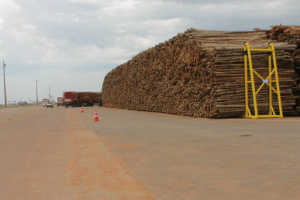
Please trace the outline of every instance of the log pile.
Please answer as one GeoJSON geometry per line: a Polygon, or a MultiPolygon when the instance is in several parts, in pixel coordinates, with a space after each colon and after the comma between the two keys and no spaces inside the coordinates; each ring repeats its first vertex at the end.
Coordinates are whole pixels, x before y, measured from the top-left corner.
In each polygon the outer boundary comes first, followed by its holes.
{"type": "Polygon", "coordinates": [[[69,91],[65,91],[63,94],[63,99],[64,105],[69,106],[77,107],[78,106],[92,106],[96,103],[98,103],[102,104],[102,92],[81,92],[69,91]]]}
{"type": "Polygon", "coordinates": [[[102,102],[102,93],[100,92],[76,92],[78,97],[78,101],[80,102],[93,103],[97,103],[102,102]]]}
{"type": "MultiPolygon", "coordinates": [[[[291,90],[296,84],[294,78],[293,60],[290,54],[297,45],[269,40],[265,31],[245,32],[213,31],[206,31],[190,29],[186,32],[139,54],[126,63],[119,66],[106,75],[102,89],[104,106],[144,111],[158,112],[196,117],[218,118],[223,117],[241,117],[245,111],[245,103],[244,52],[243,47],[245,41],[250,42],[252,48],[267,48],[269,42],[275,42],[276,53],[283,106],[284,115],[295,115],[295,98],[291,90]]],[[[268,73],[268,54],[252,53],[253,65],[257,72],[266,78],[268,73]]],[[[266,114],[268,107],[268,88],[264,87],[258,94],[259,114],[266,114]]],[[[260,86],[262,81],[256,77],[256,89],[260,86]]],[[[275,111],[277,106],[276,95],[273,95],[275,111]]],[[[250,105],[253,105],[251,94],[249,98],[250,105]]]]}
{"type": "Polygon", "coordinates": [[[281,26],[275,26],[269,31],[268,32],[268,37],[272,39],[272,40],[276,40],[280,42],[287,42],[290,44],[294,44],[298,47],[291,52],[290,52],[294,62],[294,68],[297,75],[295,78],[296,82],[297,80],[297,85],[293,89],[293,93],[296,98],[297,98],[296,102],[296,106],[299,112],[300,112],[300,26],[285,26],[279,25],[281,26]]]}

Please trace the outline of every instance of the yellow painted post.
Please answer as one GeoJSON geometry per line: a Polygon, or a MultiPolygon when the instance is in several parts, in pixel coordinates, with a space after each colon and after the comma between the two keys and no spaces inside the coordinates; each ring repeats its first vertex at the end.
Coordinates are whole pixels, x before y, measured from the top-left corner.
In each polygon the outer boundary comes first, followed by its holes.
{"type": "Polygon", "coordinates": [[[245,76],[245,117],[248,117],[249,116],[248,111],[248,72],[247,74],[248,69],[247,58],[247,54],[246,50],[247,52],[246,44],[244,44],[244,60],[245,76]]]}
{"type": "MultiPolygon", "coordinates": [[[[269,115],[272,115],[273,113],[272,97],[272,75],[270,75],[272,72],[272,55],[269,51],[268,61],[269,59],[269,81],[268,79],[269,83],[269,115]]],[[[270,43],[268,49],[271,49],[270,43]]]]}
{"type": "Polygon", "coordinates": [[[280,89],[279,82],[278,73],[277,64],[275,52],[274,44],[272,43],[270,44],[273,51],[272,53],[273,55],[273,63],[275,71],[276,82],[277,92],[278,99],[279,109],[279,117],[283,117],[282,105],[281,98],[280,89]]]}
{"type": "Polygon", "coordinates": [[[256,92],[254,78],[253,72],[252,59],[250,48],[250,45],[248,41],[246,44],[248,56],[249,64],[250,71],[251,81],[252,88],[253,100],[254,107],[255,117],[253,118],[258,118],[258,112],[257,105],[256,92]]]}

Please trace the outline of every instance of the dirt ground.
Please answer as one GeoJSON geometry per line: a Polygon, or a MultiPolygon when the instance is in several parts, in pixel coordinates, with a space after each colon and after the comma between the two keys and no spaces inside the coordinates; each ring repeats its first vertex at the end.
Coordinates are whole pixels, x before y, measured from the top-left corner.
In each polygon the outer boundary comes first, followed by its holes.
{"type": "Polygon", "coordinates": [[[60,108],[26,107],[28,108],[6,109],[0,110],[0,157],[1,161],[0,170],[0,200],[76,200],[143,199],[154,199],[150,194],[133,176],[107,149],[95,134],[95,133],[88,129],[84,122],[79,118],[78,114],[71,109],[60,108]]]}
{"type": "Polygon", "coordinates": [[[296,200],[300,198],[300,117],[278,119],[261,119],[257,120],[243,119],[208,119],[194,118],[163,114],[106,108],[102,107],[84,108],[84,113],[80,113],[81,108],[58,108],[29,107],[25,108],[0,109],[0,200],[5,199],[83,199],[157,199],[161,200],[204,199],[220,200],[245,199],[275,199],[296,200]],[[95,108],[98,112],[99,122],[93,122],[95,108]]]}

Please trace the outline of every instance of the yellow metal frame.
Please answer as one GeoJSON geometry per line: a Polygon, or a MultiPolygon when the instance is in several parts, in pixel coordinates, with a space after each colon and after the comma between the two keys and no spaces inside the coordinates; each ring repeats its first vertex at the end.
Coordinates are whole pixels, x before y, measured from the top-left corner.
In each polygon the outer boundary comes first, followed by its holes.
{"type": "Polygon", "coordinates": [[[249,118],[255,119],[262,118],[271,118],[278,117],[283,118],[282,109],[282,105],[280,91],[278,75],[277,64],[276,60],[274,44],[272,43],[269,44],[268,49],[251,49],[249,42],[245,42],[244,49],[245,55],[244,53],[245,76],[245,105],[246,109],[244,117],[249,118]],[[268,61],[269,59],[269,76],[265,79],[261,76],[253,69],[252,62],[251,52],[269,52],[268,61]],[[256,96],[265,84],[269,86],[269,111],[268,115],[258,115],[257,100],[256,96]],[[248,89],[248,84],[251,84],[253,97],[254,109],[254,115],[252,115],[249,108],[248,89]],[[273,92],[277,93],[279,109],[279,114],[277,115],[274,110],[273,106],[272,97],[273,92]],[[258,76],[263,82],[257,91],[255,88],[254,74],[258,76]],[[249,68],[250,76],[251,80],[248,80],[248,60],[249,62],[249,68]],[[276,83],[276,90],[272,85],[272,83],[276,83]],[[272,80],[272,75],[275,74],[275,80],[272,80]],[[273,62],[273,70],[272,67],[272,60],[273,62]]]}

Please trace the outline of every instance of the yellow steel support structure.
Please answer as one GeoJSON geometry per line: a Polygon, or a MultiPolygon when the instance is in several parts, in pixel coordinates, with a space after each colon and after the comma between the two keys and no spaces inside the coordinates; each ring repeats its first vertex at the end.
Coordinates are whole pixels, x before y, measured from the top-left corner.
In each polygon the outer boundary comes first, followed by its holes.
{"type": "Polygon", "coordinates": [[[244,46],[244,50],[245,54],[244,53],[245,76],[245,107],[246,109],[244,117],[249,118],[255,119],[262,118],[266,118],[283,117],[282,109],[282,105],[280,91],[278,76],[277,64],[276,60],[274,44],[270,42],[268,49],[251,49],[249,42],[245,42],[244,46]],[[269,54],[268,58],[269,66],[269,76],[265,79],[261,76],[253,69],[252,62],[251,52],[268,52],[269,54]],[[259,115],[258,112],[257,99],[257,95],[264,85],[269,86],[269,113],[266,115],[259,115]],[[253,100],[254,108],[254,113],[252,115],[249,107],[248,88],[248,84],[251,84],[253,100]],[[273,107],[272,96],[273,91],[276,95],[277,93],[279,109],[279,114],[276,114],[273,107]],[[258,76],[262,81],[262,83],[256,91],[255,85],[254,74],[258,76]],[[248,80],[248,60],[249,62],[249,66],[250,80],[248,80]],[[272,75],[275,75],[275,80],[272,80],[272,75]],[[276,89],[273,87],[272,83],[275,83],[276,89]],[[272,67],[272,60],[273,62],[273,70],[272,67]]]}

